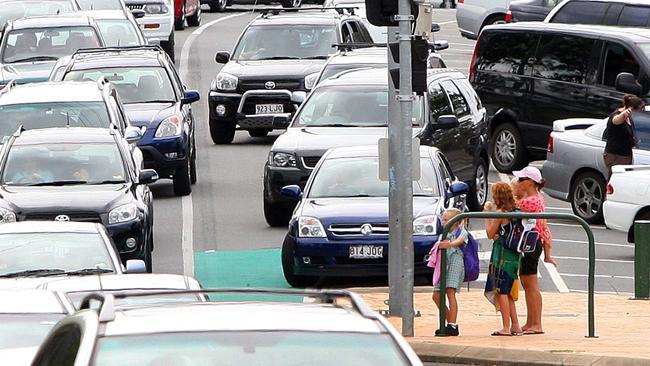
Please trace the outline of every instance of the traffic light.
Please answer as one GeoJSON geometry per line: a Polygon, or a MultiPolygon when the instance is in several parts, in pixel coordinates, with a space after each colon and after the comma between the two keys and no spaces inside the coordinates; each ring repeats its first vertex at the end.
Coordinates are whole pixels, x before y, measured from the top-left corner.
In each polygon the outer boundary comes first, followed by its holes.
{"type": "MultiPolygon", "coordinates": [[[[365,0],[366,14],[367,21],[376,26],[399,26],[398,21],[395,21],[393,17],[399,14],[399,0],[365,0]]],[[[411,9],[411,13],[416,19],[418,15],[418,5],[412,0],[410,0],[411,9]]]]}
{"type": "MultiPolygon", "coordinates": [[[[412,82],[412,88],[414,93],[421,95],[425,93],[427,88],[427,64],[429,52],[429,44],[427,40],[420,37],[415,37],[411,42],[411,60],[412,82]]],[[[395,88],[399,89],[400,80],[399,73],[399,64],[400,60],[399,53],[399,43],[395,42],[396,43],[389,43],[390,52],[393,59],[397,64],[397,67],[389,70],[392,82],[395,88]]]]}

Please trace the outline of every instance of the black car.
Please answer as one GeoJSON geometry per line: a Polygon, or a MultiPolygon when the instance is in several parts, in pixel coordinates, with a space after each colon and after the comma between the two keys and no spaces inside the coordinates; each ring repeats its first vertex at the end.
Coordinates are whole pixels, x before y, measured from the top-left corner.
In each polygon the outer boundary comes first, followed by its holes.
{"type": "Polygon", "coordinates": [[[35,220],[40,221],[73,221],[103,223],[115,244],[124,263],[130,259],[141,259],[145,261],[147,270],[151,272],[151,252],[153,248],[153,196],[147,185],[157,180],[157,173],[153,170],[140,170],[134,161],[127,141],[115,129],[93,128],[72,128],[52,128],[24,131],[18,130],[4,145],[0,159],[0,222],[35,220]]]}
{"type": "Polygon", "coordinates": [[[349,42],[371,43],[372,39],[361,19],[344,9],[313,9],[297,12],[267,11],[250,23],[239,38],[232,55],[227,52],[216,53],[216,62],[225,64],[212,83],[209,94],[210,134],[215,144],[227,144],[232,142],[236,129],[247,130],[252,137],[265,137],[272,129],[284,129],[314,83],[318,73],[330,54],[336,53],[336,49],[333,44],[349,42]]]}
{"type": "MultiPolygon", "coordinates": [[[[379,139],[387,136],[388,73],[386,69],[374,68],[348,71],[323,81],[315,88],[297,113],[287,131],[276,140],[269,154],[264,173],[264,212],[267,223],[272,226],[286,226],[296,202],[281,195],[282,187],[289,185],[298,185],[303,189],[313,169],[327,150],[336,147],[377,144],[379,139]]],[[[428,70],[428,92],[415,100],[413,114],[413,134],[420,138],[420,144],[439,148],[449,160],[450,169],[459,179],[471,185],[467,199],[470,209],[481,210],[486,198],[488,183],[488,141],[486,112],[467,79],[461,72],[447,69],[428,70]]],[[[446,177],[450,185],[454,177],[446,177]]]]}
{"type": "Polygon", "coordinates": [[[558,4],[562,2],[562,0],[513,0],[509,6],[509,13],[510,11],[512,21],[543,21],[552,9],[558,4]]]}
{"type": "Polygon", "coordinates": [[[646,28],[650,26],[650,3],[646,0],[565,0],[550,12],[545,20],[546,22],[555,23],[604,25],[636,27],[642,27],[646,28]]]}
{"type": "Polygon", "coordinates": [[[487,109],[490,121],[491,155],[494,166],[501,172],[509,172],[520,168],[532,161],[545,159],[549,134],[555,120],[578,117],[604,118],[620,106],[624,93],[636,94],[647,98],[650,87],[650,29],[567,24],[529,23],[524,22],[486,27],[480,35],[470,67],[469,78],[487,109]]]}

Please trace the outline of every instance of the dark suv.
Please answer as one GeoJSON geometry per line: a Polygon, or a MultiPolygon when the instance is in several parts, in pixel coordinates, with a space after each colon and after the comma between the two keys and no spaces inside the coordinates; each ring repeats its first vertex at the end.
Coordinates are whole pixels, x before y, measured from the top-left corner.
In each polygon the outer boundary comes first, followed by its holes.
{"type": "MultiPolygon", "coordinates": [[[[267,223],[272,226],[286,226],[296,202],[281,195],[282,187],[289,185],[299,185],[303,190],[307,179],[328,148],[376,144],[379,139],[387,135],[387,120],[388,84],[386,68],[371,68],[344,72],[323,81],[315,88],[297,113],[287,131],[275,141],[265,165],[264,184],[264,212],[267,223]]],[[[486,112],[467,79],[461,72],[447,69],[437,69],[428,71],[428,91],[425,96],[416,98],[413,113],[413,135],[419,137],[422,145],[438,147],[449,160],[453,172],[459,179],[470,184],[470,192],[467,198],[468,204],[472,210],[481,210],[486,198],[488,184],[487,175],[488,169],[486,112]]],[[[454,177],[445,177],[450,185],[454,177]]]]}
{"type": "Polygon", "coordinates": [[[372,39],[360,18],[350,14],[346,9],[310,9],[298,12],[281,12],[277,9],[264,12],[247,26],[240,37],[232,55],[227,52],[216,53],[216,62],[225,64],[212,83],[209,95],[210,131],[213,141],[217,144],[226,144],[232,142],[236,129],[247,130],[252,137],[265,137],[272,129],[285,129],[294,113],[305,98],[307,92],[313,85],[320,69],[330,55],[337,51],[333,44],[349,42],[371,43],[372,39]]]}
{"type": "Polygon", "coordinates": [[[650,2],[647,0],[565,0],[551,11],[546,18],[544,22],[555,23],[609,25],[613,26],[650,27],[650,2]]]}
{"type": "Polygon", "coordinates": [[[487,109],[490,120],[492,162],[499,171],[508,172],[521,168],[531,161],[545,159],[548,139],[554,120],[578,117],[604,118],[620,106],[622,96],[626,93],[641,95],[646,97],[650,88],[650,29],[564,24],[530,23],[528,22],[486,27],[478,40],[470,67],[469,78],[487,109]]]}

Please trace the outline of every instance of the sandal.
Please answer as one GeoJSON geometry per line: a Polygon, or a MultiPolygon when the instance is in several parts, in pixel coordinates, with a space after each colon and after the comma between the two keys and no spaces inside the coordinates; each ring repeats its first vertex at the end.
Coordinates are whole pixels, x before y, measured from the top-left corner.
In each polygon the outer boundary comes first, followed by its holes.
{"type": "Polygon", "coordinates": [[[540,335],[545,333],[542,331],[540,331],[528,329],[526,330],[522,331],[523,335],[540,335]]]}
{"type": "Polygon", "coordinates": [[[490,335],[493,336],[512,336],[512,334],[510,333],[503,333],[500,331],[495,331],[490,335]]]}

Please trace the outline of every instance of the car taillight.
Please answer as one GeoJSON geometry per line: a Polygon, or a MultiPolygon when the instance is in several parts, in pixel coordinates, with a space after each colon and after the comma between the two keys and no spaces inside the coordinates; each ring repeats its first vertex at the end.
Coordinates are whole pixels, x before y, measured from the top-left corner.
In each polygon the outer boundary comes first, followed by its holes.
{"type": "Polygon", "coordinates": [[[553,153],[554,145],[554,141],[553,134],[552,132],[549,136],[547,147],[547,152],[549,153],[553,153]]]}
{"type": "Polygon", "coordinates": [[[459,0],[456,2],[460,3],[464,3],[464,0],[459,0]]]}
{"type": "Polygon", "coordinates": [[[475,62],[477,58],[478,50],[480,41],[480,37],[478,38],[476,42],[472,57],[470,62],[469,71],[469,81],[472,82],[474,81],[475,71],[475,62]]]}
{"type": "Polygon", "coordinates": [[[612,195],[614,193],[614,189],[612,185],[609,182],[607,185],[607,195],[612,195]]]}
{"type": "Polygon", "coordinates": [[[508,23],[512,22],[513,18],[512,13],[510,8],[508,7],[507,11],[506,12],[505,18],[505,22],[508,23]]]}

